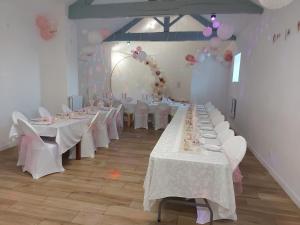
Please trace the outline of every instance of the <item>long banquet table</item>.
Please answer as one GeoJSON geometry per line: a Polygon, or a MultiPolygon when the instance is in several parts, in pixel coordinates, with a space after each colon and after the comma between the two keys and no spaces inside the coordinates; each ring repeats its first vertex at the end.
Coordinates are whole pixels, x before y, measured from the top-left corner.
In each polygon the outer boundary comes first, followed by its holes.
{"type": "MultiPolygon", "coordinates": [[[[186,108],[179,108],[173,118],[171,122],[165,130],[150,155],[149,163],[144,183],[144,210],[149,211],[155,202],[157,200],[169,197],[176,197],[200,199],[204,198],[208,199],[214,213],[214,220],[221,219],[230,219],[237,220],[236,212],[235,197],[232,176],[232,172],[228,160],[223,152],[218,152],[208,151],[204,149],[191,151],[187,151],[183,150],[183,141],[185,121],[187,110],[186,108]]],[[[208,217],[203,219],[198,218],[198,223],[204,223],[208,222],[208,217]]]]}

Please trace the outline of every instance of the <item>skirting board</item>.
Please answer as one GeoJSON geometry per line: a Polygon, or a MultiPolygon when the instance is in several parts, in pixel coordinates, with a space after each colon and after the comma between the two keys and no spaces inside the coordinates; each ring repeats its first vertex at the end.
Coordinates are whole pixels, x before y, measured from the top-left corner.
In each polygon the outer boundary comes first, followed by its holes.
{"type": "Polygon", "coordinates": [[[248,149],[252,152],[259,161],[268,171],[271,175],[279,184],[292,200],[297,206],[299,209],[300,207],[300,196],[299,196],[290,188],[285,180],[263,159],[258,152],[257,152],[252,148],[248,145],[248,149]]]}
{"type": "Polygon", "coordinates": [[[0,151],[3,151],[11,148],[17,146],[14,144],[8,144],[6,145],[0,146],[0,151]]]}

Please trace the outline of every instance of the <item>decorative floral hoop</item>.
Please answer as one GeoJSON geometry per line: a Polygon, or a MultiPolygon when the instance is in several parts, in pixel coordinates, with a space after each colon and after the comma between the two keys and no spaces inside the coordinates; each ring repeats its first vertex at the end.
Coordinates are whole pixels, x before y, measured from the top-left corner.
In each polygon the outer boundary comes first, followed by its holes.
{"type": "Polygon", "coordinates": [[[142,63],[149,67],[152,72],[152,74],[155,78],[155,81],[153,85],[153,94],[155,98],[160,99],[162,98],[166,85],[166,81],[162,74],[162,73],[154,59],[152,57],[148,56],[146,52],[144,51],[143,51],[142,47],[139,46],[135,48],[137,49],[132,50],[132,57],[142,63]]]}

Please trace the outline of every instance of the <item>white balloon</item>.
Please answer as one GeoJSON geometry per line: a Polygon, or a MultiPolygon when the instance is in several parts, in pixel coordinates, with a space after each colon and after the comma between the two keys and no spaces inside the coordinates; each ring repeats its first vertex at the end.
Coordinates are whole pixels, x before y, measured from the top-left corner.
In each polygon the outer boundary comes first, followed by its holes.
{"type": "Polygon", "coordinates": [[[86,46],[81,49],[81,54],[86,55],[93,55],[95,52],[95,48],[92,46],[86,46]]]}
{"type": "Polygon", "coordinates": [[[231,38],[234,32],[234,30],[232,26],[225,24],[221,24],[217,31],[217,34],[219,38],[223,40],[227,40],[231,38]]]}
{"type": "Polygon", "coordinates": [[[99,32],[95,31],[92,31],[88,33],[88,41],[89,43],[94,45],[99,44],[102,42],[102,38],[99,32]]]}
{"type": "Polygon", "coordinates": [[[146,60],[147,56],[146,52],[142,51],[140,51],[138,55],[139,60],[143,61],[146,60]]]}
{"type": "Polygon", "coordinates": [[[213,48],[218,48],[219,47],[221,43],[221,39],[217,37],[212,37],[214,38],[211,38],[210,42],[210,46],[213,48]]]}
{"type": "Polygon", "coordinates": [[[294,0],[259,0],[260,4],[265,8],[270,9],[278,9],[288,5],[289,4],[294,0]]]}

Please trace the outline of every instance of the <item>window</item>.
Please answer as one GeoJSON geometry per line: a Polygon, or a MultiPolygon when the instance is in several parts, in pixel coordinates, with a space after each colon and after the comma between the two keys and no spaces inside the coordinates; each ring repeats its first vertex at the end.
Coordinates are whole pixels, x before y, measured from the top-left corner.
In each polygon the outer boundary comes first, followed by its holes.
{"type": "Polygon", "coordinates": [[[241,61],[241,53],[239,53],[235,55],[234,59],[233,74],[232,78],[232,82],[239,82],[240,65],[241,61]]]}

